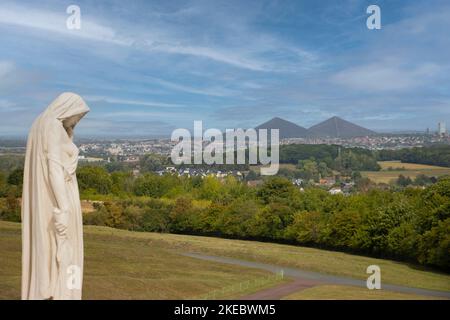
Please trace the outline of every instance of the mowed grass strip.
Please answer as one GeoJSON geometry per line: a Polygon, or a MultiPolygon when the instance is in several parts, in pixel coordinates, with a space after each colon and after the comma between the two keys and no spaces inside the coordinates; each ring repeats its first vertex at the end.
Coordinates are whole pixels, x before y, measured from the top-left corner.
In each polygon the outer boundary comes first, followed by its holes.
{"type": "MultiPolygon", "coordinates": [[[[121,230],[105,228],[100,233],[96,228],[86,227],[85,232],[85,265],[83,299],[193,299],[212,291],[244,282],[267,278],[271,273],[260,270],[200,260],[179,255],[172,250],[168,250],[170,246],[161,246],[150,238],[142,237],[124,237],[121,230]]],[[[21,238],[20,224],[0,221],[0,299],[20,299],[21,250],[21,238]]],[[[250,292],[258,291],[260,287],[256,286],[251,288],[250,292]]],[[[226,293],[227,298],[232,298],[234,293],[226,293]]]]}
{"type": "Polygon", "coordinates": [[[371,290],[364,288],[352,286],[334,285],[322,285],[299,291],[284,297],[283,300],[441,300],[445,300],[445,298],[426,296],[404,293],[390,291],[382,289],[380,290],[371,290]]]}

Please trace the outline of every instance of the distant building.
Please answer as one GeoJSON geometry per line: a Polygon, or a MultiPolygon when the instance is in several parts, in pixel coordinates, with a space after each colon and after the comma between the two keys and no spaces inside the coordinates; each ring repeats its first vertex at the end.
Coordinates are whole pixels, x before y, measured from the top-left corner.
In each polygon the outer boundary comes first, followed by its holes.
{"type": "Polygon", "coordinates": [[[337,181],[333,178],[331,177],[327,177],[325,178],[319,179],[319,185],[331,186],[335,184],[336,182],[337,181]]]}
{"type": "Polygon", "coordinates": [[[339,187],[335,187],[331,188],[328,192],[332,195],[342,194],[343,193],[341,188],[339,187]]]}
{"type": "Polygon", "coordinates": [[[446,127],[446,123],[444,122],[439,122],[438,125],[438,133],[441,137],[442,136],[446,135],[447,132],[446,127]]]}
{"type": "Polygon", "coordinates": [[[78,156],[78,160],[82,162],[101,162],[105,160],[102,158],[91,157],[87,157],[83,155],[79,155],[81,156],[78,156]]]}

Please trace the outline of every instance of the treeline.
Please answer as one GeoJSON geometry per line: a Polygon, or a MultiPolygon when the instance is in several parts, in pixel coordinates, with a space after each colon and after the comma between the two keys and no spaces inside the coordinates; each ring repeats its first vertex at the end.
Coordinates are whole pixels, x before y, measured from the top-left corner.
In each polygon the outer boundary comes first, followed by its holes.
{"type": "Polygon", "coordinates": [[[423,147],[407,148],[396,150],[379,150],[373,151],[360,148],[348,148],[335,145],[319,145],[291,144],[280,146],[280,162],[285,163],[298,164],[299,161],[306,160],[313,160],[318,163],[323,162],[331,169],[346,173],[353,171],[377,171],[381,169],[376,161],[385,161],[400,160],[401,162],[423,164],[450,167],[450,145],[436,145],[423,147]]]}
{"type": "MultiPolygon", "coordinates": [[[[77,174],[82,198],[103,200],[95,204],[95,211],[84,215],[84,223],[141,231],[181,233],[290,243],[412,261],[441,268],[450,272],[450,177],[442,177],[434,184],[424,189],[406,188],[400,191],[374,190],[364,193],[346,196],[332,195],[320,189],[312,188],[302,191],[285,178],[277,177],[268,178],[259,187],[250,187],[232,177],[220,180],[213,177],[195,178],[172,175],[161,176],[149,173],[136,177],[126,171],[109,173],[102,167],[82,167],[77,174]]],[[[0,219],[20,221],[19,199],[8,193],[0,202],[0,219]]],[[[7,177],[6,184],[20,182],[12,177],[7,177]]],[[[20,185],[11,185],[20,191],[20,185]]]]}
{"type": "Polygon", "coordinates": [[[422,147],[418,147],[409,149],[393,150],[384,150],[378,151],[378,159],[381,161],[400,160],[403,162],[441,166],[450,167],[450,145],[434,145],[436,146],[422,147]]]}
{"type": "Polygon", "coordinates": [[[194,179],[147,175],[137,179],[132,190],[135,195],[148,197],[131,197],[127,200],[109,201],[96,205],[96,212],[85,214],[84,219],[86,223],[140,231],[167,232],[293,243],[324,248],[329,248],[384,257],[408,260],[439,267],[450,272],[450,178],[442,178],[435,184],[424,190],[408,189],[398,192],[374,190],[367,193],[348,196],[334,196],[318,189],[311,189],[301,192],[285,179],[278,177],[267,179],[261,187],[250,188],[232,178],[221,181],[214,178],[194,179]]]}
{"type": "Polygon", "coordinates": [[[297,165],[300,161],[310,160],[315,161],[318,165],[321,163],[325,164],[328,168],[341,172],[343,174],[349,175],[355,171],[378,171],[381,169],[377,162],[376,154],[369,150],[358,148],[347,148],[335,145],[317,145],[297,144],[281,145],[280,148],[280,163],[289,163],[297,165]]]}

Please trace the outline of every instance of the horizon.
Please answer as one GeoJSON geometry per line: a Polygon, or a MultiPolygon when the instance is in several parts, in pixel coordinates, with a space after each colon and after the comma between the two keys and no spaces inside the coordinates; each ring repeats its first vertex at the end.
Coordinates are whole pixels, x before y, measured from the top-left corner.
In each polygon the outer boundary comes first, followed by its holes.
{"type": "MultiPolygon", "coordinates": [[[[144,134],[140,135],[139,134],[129,135],[121,135],[115,136],[111,134],[107,134],[103,135],[102,134],[92,135],[75,134],[75,140],[88,140],[89,138],[108,141],[117,140],[132,140],[134,139],[138,141],[149,139],[149,140],[160,139],[170,139],[170,134],[164,135],[165,134],[157,135],[148,135],[144,134]]],[[[402,130],[377,130],[369,129],[374,131],[374,136],[378,135],[382,135],[413,134],[426,134],[427,130],[410,130],[406,129],[402,130]]],[[[307,130],[316,125],[320,124],[333,118],[338,118],[342,120],[347,121],[346,119],[337,116],[333,116],[329,118],[320,121],[314,124],[307,128],[302,126],[302,125],[285,119],[278,116],[275,116],[265,121],[249,128],[255,128],[276,119],[279,119],[285,122],[291,123],[299,126],[307,130]]],[[[14,140],[27,140],[27,134],[22,135],[0,135],[0,141],[9,139],[14,140]]],[[[436,133],[439,131],[428,128],[430,134],[436,133]]],[[[238,129],[238,127],[231,127],[227,128],[223,128],[218,130],[231,129],[238,129]]],[[[186,125],[186,129],[190,130],[192,128],[186,125]]],[[[358,125],[357,123],[350,123],[358,125]]],[[[204,128],[205,131],[208,128],[204,128]]],[[[249,129],[247,128],[241,128],[244,129],[249,129]]],[[[77,131],[75,128],[75,132],[77,131]]]]}
{"type": "Polygon", "coordinates": [[[363,0],[327,1],[316,3],[287,1],[282,4],[275,1],[179,1],[168,3],[161,1],[135,1],[125,4],[120,1],[76,1],[81,11],[81,30],[70,30],[66,27],[68,1],[45,0],[40,2],[24,1],[19,4],[8,0],[0,3],[0,31],[2,35],[2,50],[0,57],[0,137],[25,137],[34,119],[62,92],[69,91],[77,93],[85,99],[91,110],[75,130],[78,137],[168,137],[175,128],[191,128],[195,120],[202,120],[208,128],[252,128],[277,116],[306,128],[335,116],[380,133],[435,131],[438,122],[450,123],[450,42],[445,30],[450,29],[450,4],[444,0],[404,2],[379,1],[382,26],[379,31],[366,28],[367,8],[372,2],[363,0]]]}

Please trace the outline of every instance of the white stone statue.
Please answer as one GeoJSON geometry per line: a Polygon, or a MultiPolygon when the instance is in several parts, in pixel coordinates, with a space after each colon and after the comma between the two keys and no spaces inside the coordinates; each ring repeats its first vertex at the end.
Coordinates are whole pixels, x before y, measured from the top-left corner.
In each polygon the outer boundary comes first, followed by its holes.
{"type": "Polygon", "coordinates": [[[73,142],[73,129],[80,119],[90,110],[81,97],[72,93],[64,93],[54,100],[49,106],[34,122],[29,133],[25,159],[22,204],[22,299],[81,299],[82,292],[83,258],[83,244],[82,217],[77,180],[75,175],[78,159],[78,149],[73,142]]]}

